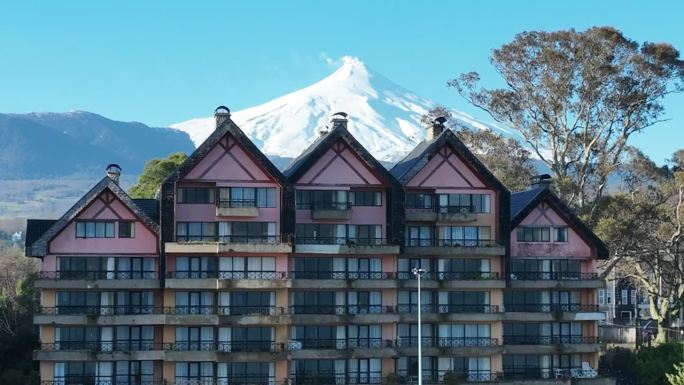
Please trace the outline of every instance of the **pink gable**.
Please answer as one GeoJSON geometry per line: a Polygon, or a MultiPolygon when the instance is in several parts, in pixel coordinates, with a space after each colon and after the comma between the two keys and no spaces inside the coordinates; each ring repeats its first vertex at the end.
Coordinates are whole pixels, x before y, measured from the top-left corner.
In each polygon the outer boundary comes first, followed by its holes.
{"type": "Polygon", "coordinates": [[[542,202],[528,215],[527,215],[518,226],[531,226],[568,227],[568,241],[566,242],[533,242],[528,243],[524,242],[517,242],[516,228],[512,230],[511,237],[511,255],[521,257],[533,256],[546,257],[575,257],[588,258],[592,256],[592,252],[591,247],[552,207],[542,202]]]}
{"type": "Polygon", "coordinates": [[[451,148],[444,146],[408,183],[406,187],[427,188],[480,188],[485,187],[484,183],[470,169],[451,148]]]}
{"type": "Polygon", "coordinates": [[[373,173],[370,168],[366,166],[341,139],[334,145],[310,167],[308,171],[296,182],[299,184],[322,185],[338,185],[357,186],[374,185],[374,186],[385,185],[373,173]]]}
{"type": "Polygon", "coordinates": [[[274,180],[266,174],[231,135],[228,134],[217,143],[202,160],[189,171],[184,180],[230,181],[249,182],[265,182],[274,180]]]}
{"type": "Polygon", "coordinates": [[[157,236],[150,230],[108,189],[100,194],[91,204],[75,217],[79,220],[91,220],[134,221],[134,228],[135,234],[134,238],[118,238],[118,223],[114,227],[114,238],[76,238],[76,226],[75,221],[71,221],[65,228],[50,241],[49,248],[51,254],[104,254],[108,255],[127,254],[142,254],[153,255],[157,254],[157,236]]]}

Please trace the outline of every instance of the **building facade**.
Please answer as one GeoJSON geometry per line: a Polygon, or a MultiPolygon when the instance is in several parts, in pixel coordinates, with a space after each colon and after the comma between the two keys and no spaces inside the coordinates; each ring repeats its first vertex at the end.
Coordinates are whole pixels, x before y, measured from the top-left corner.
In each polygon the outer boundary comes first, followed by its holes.
{"type": "Polygon", "coordinates": [[[439,119],[430,130],[430,137],[388,171],[348,132],[346,113],[334,114],[329,128],[281,173],[231,120],[227,107],[216,109],[216,130],[162,185],[157,199],[132,199],[118,186],[119,167],[111,165],[106,176],[58,220],[28,220],[26,255],[41,258],[41,311],[33,319],[40,329],[41,348],[34,353],[45,385],[241,384],[374,384],[413,383],[418,377],[418,310],[422,315],[422,379],[427,383],[447,382],[454,376],[465,382],[543,381],[557,383],[596,381],[599,351],[597,290],[604,285],[596,275],[596,260],[608,256],[604,245],[544,186],[512,195],[439,119]],[[423,268],[420,310],[414,268],[423,268]]]}

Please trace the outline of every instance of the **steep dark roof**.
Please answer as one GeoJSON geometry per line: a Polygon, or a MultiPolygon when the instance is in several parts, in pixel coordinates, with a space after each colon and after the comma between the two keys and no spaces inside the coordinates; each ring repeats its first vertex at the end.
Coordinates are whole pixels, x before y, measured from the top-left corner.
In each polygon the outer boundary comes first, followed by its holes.
{"type": "Polygon", "coordinates": [[[405,157],[396,164],[389,172],[405,186],[416,174],[422,170],[439,150],[445,145],[450,145],[463,159],[466,164],[475,170],[476,174],[482,178],[489,184],[495,187],[499,190],[508,192],[508,190],[490,171],[463,143],[450,129],[443,129],[445,130],[432,140],[427,140],[420,143],[405,157]]]}
{"type": "Polygon", "coordinates": [[[534,201],[540,193],[544,192],[546,189],[539,187],[531,189],[525,191],[517,192],[511,194],[510,209],[510,214],[512,219],[517,217],[519,213],[530,205],[530,202],[534,201]]]}
{"type": "Polygon", "coordinates": [[[361,158],[364,162],[392,187],[402,187],[389,171],[359,143],[348,131],[345,124],[341,124],[337,123],[329,132],[322,135],[318,138],[296,158],[291,163],[282,173],[293,183],[306,173],[320,157],[340,139],[345,141],[361,158]]]}
{"type": "Polygon", "coordinates": [[[205,157],[227,133],[230,133],[235,140],[245,148],[246,152],[255,158],[256,162],[272,176],[276,181],[282,185],[286,183],[286,179],[280,171],[258,148],[231,119],[228,115],[220,123],[211,135],[187,158],[185,162],[178,167],[163,183],[178,181],[183,177],[205,157]]]}
{"type": "Polygon", "coordinates": [[[28,219],[27,223],[25,241],[25,248],[28,249],[32,246],[34,242],[38,240],[57,220],[49,219],[28,219]]]}
{"type": "Polygon", "coordinates": [[[159,235],[159,225],[142,209],[133,200],[116,182],[109,177],[105,176],[60,218],[44,231],[42,235],[28,246],[25,251],[27,256],[42,257],[48,253],[48,243],[61,231],[85,208],[102,192],[107,189],[109,190],[119,199],[149,228],[155,233],[159,235]]]}
{"type": "Polygon", "coordinates": [[[597,259],[607,259],[609,255],[609,250],[605,243],[581,220],[577,217],[573,211],[566,205],[551,191],[547,188],[538,187],[530,190],[515,193],[511,194],[511,203],[510,207],[511,221],[511,228],[513,229],[519,225],[525,217],[531,213],[541,202],[545,202],[552,206],[567,222],[587,240],[595,246],[597,259]]]}
{"type": "Polygon", "coordinates": [[[133,202],[151,219],[157,223],[159,223],[159,201],[156,199],[133,199],[133,202]]]}

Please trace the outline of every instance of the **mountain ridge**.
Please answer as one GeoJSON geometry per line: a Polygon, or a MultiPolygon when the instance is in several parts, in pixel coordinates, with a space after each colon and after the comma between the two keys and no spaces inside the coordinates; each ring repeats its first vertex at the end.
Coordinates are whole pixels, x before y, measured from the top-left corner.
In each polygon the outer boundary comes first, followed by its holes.
{"type": "MultiPolygon", "coordinates": [[[[437,104],[422,97],[393,82],[354,57],[344,56],[340,67],[327,77],[313,84],[259,105],[232,112],[232,119],[268,157],[294,158],[316,139],[319,131],[327,126],[329,117],[334,113],[344,110],[349,116],[349,130],[379,161],[396,162],[424,139],[427,131],[421,124],[421,117],[437,104]]],[[[186,120],[170,126],[186,132],[197,146],[213,132],[215,123],[213,117],[186,120]]],[[[503,130],[483,123],[460,111],[451,109],[454,119],[463,125],[479,129],[491,128],[499,131],[503,130]]]]}

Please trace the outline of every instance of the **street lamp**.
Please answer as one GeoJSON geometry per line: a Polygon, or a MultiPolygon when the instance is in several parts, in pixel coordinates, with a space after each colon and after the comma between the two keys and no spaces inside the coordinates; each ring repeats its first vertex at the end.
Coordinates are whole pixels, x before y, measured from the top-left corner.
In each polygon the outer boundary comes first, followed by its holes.
{"type": "Polygon", "coordinates": [[[416,267],[412,269],[412,273],[416,276],[417,280],[417,285],[418,297],[417,301],[418,311],[418,327],[417,325],[418,333],[418,385],[422,385],[422,337],[421,306],[421,278],[427,271],[424,269],[416,267]]]}

